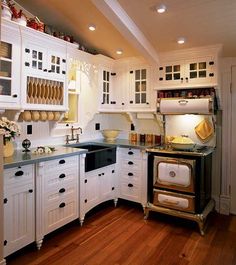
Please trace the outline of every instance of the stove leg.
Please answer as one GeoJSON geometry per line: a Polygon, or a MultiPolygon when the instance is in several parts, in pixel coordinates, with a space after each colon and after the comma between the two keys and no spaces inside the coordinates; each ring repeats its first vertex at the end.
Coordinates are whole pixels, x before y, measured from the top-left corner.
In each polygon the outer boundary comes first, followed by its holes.
{"type": "Polygon", "coordinates": [[[144,220],[147,220],[149,216],[149,211],[148,207],[145,207],[144,212],[144,220]]]}
{"type": "Polygon", "coordinates": [[[204,236],[205,234],[205,232],[204,227],[205,229],[204,222],[202,221],[198,221],[198,224],[201,236],[204,236]]]}
{"type": "Polygon", "coordinates": [[[114,198],[116,199],[113,199],[114,205],[115,208],[117,206],[118,198],[114,198]]]}

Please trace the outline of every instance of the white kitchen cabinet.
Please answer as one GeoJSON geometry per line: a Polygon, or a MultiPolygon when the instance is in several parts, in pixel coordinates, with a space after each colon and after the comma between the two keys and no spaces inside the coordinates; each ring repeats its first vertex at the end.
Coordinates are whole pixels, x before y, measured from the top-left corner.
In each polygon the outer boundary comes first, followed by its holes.
{"type": "Polygon", "coordinates": [[[79,156],[71,156],[69,157],[42,162],[36,165],[36,185],[37,189],[36,206],[36,240],[38,248],[40,248],[42,243],[43,237],[47,234],[64,225],[78,218],[78,190],[79,168],[79,156]]]}
{"type": "Polygon", "coordinates": [[[196,58],[191,60],[171,62],[161,64],[158,71],[158,88],[170,88],[187,87],[210,86],[215,86],[217,83],[216,60],[211,57],[205,57],[201,58],[196,58]]]}
{"type": "Polygon", "coordinates": [[[124,199],[136,202],[142,204],[143,208],[146,206],[147,200],[147,157],[146,153],[139,149],[129,148],[118,148],[118,161],[119,169],[118,173],[119,185],[119,193],[118,197],[124,199]]]}
{"type": "Polygon", "coordinates": [[[16,109],[20,108],[20,99],[21,95],[20,90],[21,89],[20,82],[21,78],[19,68],[20,70],[20,66],[21,48],[20,50],[21,40],[20,33],[18,25],[16,23],[12,23],[6,20],[2,19],[1,30],[1,35],[0,58],[0,109],[16,109]]]}
{"type": "Polygon", "coordinates": [[[84,219],[86,213],[94,207],[99,204],[105,201],[113,199],[116,206],[117,199],[116,188],[117,186],[116,181],[117,181],[116,177],[116,173],[115,164],[108,166],[104,167],[84,173],[80,179],[80,222],[82,226],[84,219]]]}
{"type": "Polygon", "coordinates": [[[22,105],[24,109],[53,110],[64,111],[67,107],[66,83],[67,53],[67,43],[64,41],[26,27],[21,27],[22,41],[21,49],[22,49],[22,93],[22,105]]]}
{"type": "Polygon", "coordinates": [[[4,170],[4,258],[10,254],[35,241],[35,202],[34,169],[34,165],[28,165],[19,167],[7,169],[4,170]]]}

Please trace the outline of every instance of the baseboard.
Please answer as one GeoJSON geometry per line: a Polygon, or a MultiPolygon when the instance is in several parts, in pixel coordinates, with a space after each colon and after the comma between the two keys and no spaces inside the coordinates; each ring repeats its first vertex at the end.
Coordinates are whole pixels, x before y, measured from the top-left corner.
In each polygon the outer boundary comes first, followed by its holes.
{"type": "Polygon", "coordinates": [[[220,197],[219,212],[220,214],[229,215],[230,213],[230,197],[228,196],[221,195],[220,197]]]}
{"type": "Polygon", "coordinates": [[[219,196],[215,195],[212,195],[212,199],[214,199],[215,203],[215,209],[219,214],[220,210],[220,201],[219,196]]]}

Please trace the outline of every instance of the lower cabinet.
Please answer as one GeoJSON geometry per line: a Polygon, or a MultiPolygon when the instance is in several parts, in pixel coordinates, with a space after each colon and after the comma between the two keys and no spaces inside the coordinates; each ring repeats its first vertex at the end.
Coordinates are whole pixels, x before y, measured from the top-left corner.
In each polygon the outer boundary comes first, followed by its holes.
{"type": "Polygon", "coordinates": [[[104,167],[84,173],[83,169],[81,170],[80,183],[80,211],[79,216],[81,225],[83,224],[84,218],[86,213],[91,209],[102,202],[113,199],[116,205],[117,199],[117,194],[116,190],[117,184],[115,164],[108,166],[104,167]]]}
{"type": "Polygon", "coordinates": [[[136,202],[142,204],[143,208],[145,208],[147,201],[147,154],[140,149],[132,148],[118,148],[118,161],[119,169],[118,173],[119,185],[119,193],[118,197],[124,199],[136,202]]]}
{"type": "Polygon", "coordinates": [[[4,257],[5,257],[14,252],[35,241],[35,203],[34,168],[34,164],[28,165],[4,170],[4,238],[4,257]]]}
{"type": "Polygon", "coordinates": [[[37,189],[36,200],[36,239],[37,247],[40,248],[42,243],[43,237],[47,234],[64,225],[78,218],[78,190],[79,168],[79,156],[72,156],[61,159],[57,159],[39,163],[36,166],[36,185],[37,189]]]}

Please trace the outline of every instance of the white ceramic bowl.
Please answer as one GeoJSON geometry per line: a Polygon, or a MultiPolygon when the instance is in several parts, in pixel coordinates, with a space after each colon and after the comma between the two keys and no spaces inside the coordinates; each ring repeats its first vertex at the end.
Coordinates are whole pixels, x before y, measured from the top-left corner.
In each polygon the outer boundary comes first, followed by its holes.
{"type": "Polygon", "coordinates": [[[105,129],[107,130],[103,130],[101,131],[103,136],[104,137],[106,141],[115,141],[118,136],[120,132],[120,130],[113,130],[105,129]]]}
{"type": "Polygon", "coordinates": [[[173,140],[172,140],[171,144],[174,149],[181,150],[192,150],[194,148],[195,144],[191,139],[185,136],[181,136],[177,137],[173,140]]]}

